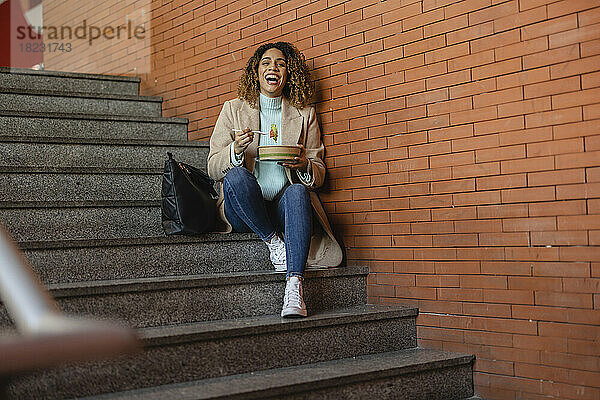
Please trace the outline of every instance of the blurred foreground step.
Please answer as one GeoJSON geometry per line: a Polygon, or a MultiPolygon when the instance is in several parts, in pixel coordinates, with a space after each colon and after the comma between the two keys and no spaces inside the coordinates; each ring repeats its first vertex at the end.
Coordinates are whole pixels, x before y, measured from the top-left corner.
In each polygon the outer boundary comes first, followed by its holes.
{"type": "Polygon", "coordinates": [[[84,400],[161,400],[168,399],[191,400],[257,399],[311,399],[315,400],[346,399],[398,399],[441,400],[466,399],[472,392],[471,366],[474,357],[459,354],[416,348],[377,354],[373,354],[290,367],[266,370],[226,377],[214,378],[118,393],[89,397],[84,400]]]}
{"type": "Polygon", "coordinates": [[[276,315],[269,315],[140,329],[140,334],[146,345],[146,351],[140,355],[107,362],[78,364],[41,372],[15,379],[9,386],[8,395],[14,398],[26,398],[28,393],[35,393],[37,398],[61,398],[78,397],[122,390],[128,390],[284,367],[412,348],[416,346],[416,309],[399,307],[358,306],[345,309],[312,315],[304,319],[283,319],[276,315]]]}

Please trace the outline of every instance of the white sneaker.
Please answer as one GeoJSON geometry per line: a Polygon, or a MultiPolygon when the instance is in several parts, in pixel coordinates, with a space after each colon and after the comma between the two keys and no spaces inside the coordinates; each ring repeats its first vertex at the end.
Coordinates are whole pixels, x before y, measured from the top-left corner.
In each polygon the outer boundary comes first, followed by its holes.
{"type": "Polygon", "coordinates": [[[285,244],[276,233],[268,242],[265,242],[270,251],[270,259],[274,267],[276,272],[287,272],[286,253],[285,244]]]}
{"type": "Polygon", "coordinates": [[[287,279],[284,298],[284,302],[281,314],[281,317],[307,317],[307,312],[303,298],[302,279],[296,276],[293,276],[287,279]]]}

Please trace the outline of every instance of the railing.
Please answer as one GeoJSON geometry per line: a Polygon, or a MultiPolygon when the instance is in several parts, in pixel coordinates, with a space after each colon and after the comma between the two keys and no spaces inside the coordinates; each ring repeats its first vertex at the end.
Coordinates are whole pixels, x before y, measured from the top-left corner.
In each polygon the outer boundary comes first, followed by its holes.
{"type": "Polygon", "coordinates": [[[2,228],[0,228],[0,297],[19,334],[0,335],[0,377],[53,366],[66,362],[85,361],[135,352],[140,349],[140,344],[133,330],[116,324],[66,316],[62,314],[27,262],[2,228]]]}

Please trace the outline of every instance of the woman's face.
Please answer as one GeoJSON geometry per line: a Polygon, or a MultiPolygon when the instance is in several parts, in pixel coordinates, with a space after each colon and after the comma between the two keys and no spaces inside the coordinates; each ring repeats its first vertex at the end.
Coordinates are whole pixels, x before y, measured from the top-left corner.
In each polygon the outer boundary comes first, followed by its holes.
{"type": "Polygon", "coordinates": [[[258,66],[258,76],[260,87],[260,92],[267,97],[280,97],[287,80],[287,66],[284,54],[278,48],[270,48],[263,54],[258,66]]]}

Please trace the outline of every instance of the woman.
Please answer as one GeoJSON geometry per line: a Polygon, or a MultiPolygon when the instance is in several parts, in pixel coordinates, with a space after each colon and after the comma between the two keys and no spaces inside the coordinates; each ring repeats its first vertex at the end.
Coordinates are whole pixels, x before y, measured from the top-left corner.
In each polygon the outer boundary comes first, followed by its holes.
{"type": "Polygon", "coordinates": [[[221,183],[220,197],[217,203],[219,214],[224,224],[223,231],[254,232],[265,242],[270,251],[270,258],[276,271],[287,271],[285,296],[281,317],[307,316],[302,294],[302,282],[305,266],[334,267],[341,263],[342,251],[333,234],[315,190],[323,184],[326,168],[322,160],[324,149],[314,108],[308,106],[312,93],[309,72],[302,55],[293,45],[283,42],[261,45],[250,59],[240,80],[237,99],[225,102],[211,137],[208,161],[208,174],[221,183]],[[300,145],[302,152],[293,162],[276,163],[256,160],[258,145],[300,145]],[[313,213],[319,223],[313,225],[313,213]],[[278,236],[282,232],[284,241],[278,236]]]}

